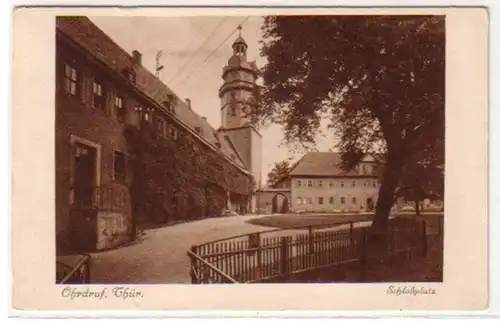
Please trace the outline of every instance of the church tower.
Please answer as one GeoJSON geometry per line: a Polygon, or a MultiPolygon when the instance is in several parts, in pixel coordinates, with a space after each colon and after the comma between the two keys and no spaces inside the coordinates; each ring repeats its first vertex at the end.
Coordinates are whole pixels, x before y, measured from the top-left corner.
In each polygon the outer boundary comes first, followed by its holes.
{"type": "MultiPolygon", "coordinates": [[[[219,88],[219,96],[221,100],[221,131],[225,133],[230,139],[246,166],[253,176],[255,180],[257,188],[261,188],[261,181],[262,137],[255,127],[252,123],[250,118],[245,115],[250,111],[254,93],[257,89],[256,81],[258,77],[258,70],[255,61],[251,62],[247,62],[247,44],[241,35],[241,26],[239,26],[239,35],[232,45],[233,52],[222,72],[223,85],[219,88]]],[[[255,206],[256,202],[252,202],[252,211],[255,211],[255,206]]]]}

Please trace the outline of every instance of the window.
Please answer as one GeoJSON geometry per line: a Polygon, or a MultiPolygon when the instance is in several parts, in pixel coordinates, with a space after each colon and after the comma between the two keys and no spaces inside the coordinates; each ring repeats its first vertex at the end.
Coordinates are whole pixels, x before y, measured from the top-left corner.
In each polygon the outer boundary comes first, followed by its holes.
{"type": "Polygon", "coordinates": [[[356,184],[355,181],[352,181],[352,187],[355,187],[356,184]]]}
{"type": "Polygon", "coordinates": [[[123,152],[115,151],[114,152],[114,179],[120,181],[125,181],[126,179],[127,172],[126,163],[126,156],[123,152]]]}
{"type": "Polygon", "coordinates": [[[352,197],[352,204],[356,204],[356,197],[352,197]]]}
{"type": "Polygon", "coordinates": [[[332,180],[330,180],[330,188],[334,187],[334,184],[332,180]]]}
{"type": "Polygon", "coordinates": [[[362,174],[366,174],[367,170],[366,171],[366,166],[364,165],[362,165],[362,174]]]}
{"type": "Polygon", "coordinates": [[[308,187],[312,187],[313,183],[312,180],[308,180],[308,187]]]}
{"type": "Polygon", "coordinates": [[[178,131],[176,127],[172,125],[170,125],[169,129],[168,127],[168,132],[170,137],[175,140],[177,140],[178,136],[178,131]]]}
{"type": "Polygon", "coordinates": [[[341,197],[341,203],[342,205],[345,204],[345,197],[341,197]]]}
{"type": "Polygon", "coordinates": [[[318,183],[318,187],[321,188],[322,188],[323,184],[322,180],[321,179],[318,183]]]}
{"type": "Polygon", "coordinates": [[[329,199],[329,203],[332,204],[334,204],[334,197],[330,197],[329,199]]]}
{"type": "Polygon", "coordinates": [[[301,187],[302,185],[302,184],[301,180],[297,180],[297,187],[301,187]]]}
{"type": "Polygon", "coordinates": [[[164,106],[167,110],[168,111],[175,114],[175,100],[174,95],[170,94],[168,96],[168,100],[164,101],[163,104],[164,106]]]}
{"type": "Polygon", "coordinates": [[[297,199],[297,203],[298,205],[302,205],[302,198],[298,197],[297,199]]]}
{"type": "Polygon", "coordinates": [[[105,98],[102,85],[94,79],[93,86],[93,107],[103,109],[105,109],[105,98]]]}
{"type": "Polygon", "coordinates": [[[318,197],[318,204],[322,205],[323,203],[323,197],[318,197]]]}
{"type": "Polygon", "coordinates": [[[126,117],[126,111],[123,104],[123,98],[117,95],[115,97],[115,104],[116,116],[119,121],[125,121],[126,117]]]}
{"type": "Polygon", "coordinates": [[[164,119],[160,117],[157,117],[157,121],[156,127],[157,125],[157,131],[158,135],[159,135],[163,138],[167,137],[166,136],[166,123],[164,119]]]}
{"type": "Polygon", "coordinates": [[[152,122],[152,115],[151,113],[152,109],[146,108],[144,109],[143,107],[139,106],[135,110],[139,112],[139,115],[141,122],[145,122],[150,123],[152,122]]]}
{"type": "Polygon", "coordinates": [[[307,202],[308,204],[312,204],[312,199],[310,196],[308,199],[307,197],[307,202]]]}
{"type": "Polygon", "coordinates": [[[230,108],[231,116],[236,116],[236,108],[235,106],[231,104],[230,108]]]}
{"type": "Polygon", "coordinates": [[[341,181],[341,186],[343,189],[344,185],[344,181],[341,181]]]}
{"type": "Polygon", "coordinates": [[[136,82],[136,74],[134,70],[130,69],[127,74],[128,76],[128,78],[130,82],[135,84],[136,82]]]}
{"type": "Polygon", "coordinates": [[[64,86],[64,90],[70,94],[72,95],[76,95],[77,89],[77,70],[68,64],[65,64],[65,71],[64,86]]]}
{"type": "Polygon", "coordinates": [[[377,181],[373,181],[373,187],[376,188],[377,186],[377,181]]]}

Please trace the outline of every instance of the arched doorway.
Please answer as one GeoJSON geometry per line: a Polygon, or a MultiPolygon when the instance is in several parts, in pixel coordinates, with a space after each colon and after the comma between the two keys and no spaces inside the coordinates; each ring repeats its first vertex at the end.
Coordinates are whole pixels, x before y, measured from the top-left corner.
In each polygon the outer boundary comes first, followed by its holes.
{"type": "Polygon", "coordinates": [[[272,202],[272,213],[287,213],[288,211],[289,205],[289,201],[287,196],[282,193],[278,193],[273,197],[272,202]]]}

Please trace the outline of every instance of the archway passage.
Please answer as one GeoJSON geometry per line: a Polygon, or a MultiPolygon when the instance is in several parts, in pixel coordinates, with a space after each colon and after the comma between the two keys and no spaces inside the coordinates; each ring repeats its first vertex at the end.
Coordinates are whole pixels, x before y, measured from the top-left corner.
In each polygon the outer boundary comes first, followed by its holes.
{"type": "Polygon", "coordinates": [[[277,193],[273,198],[272,201],[272,213],[288,213],[289,201],[287,196],[281,193],[277,193]]]}

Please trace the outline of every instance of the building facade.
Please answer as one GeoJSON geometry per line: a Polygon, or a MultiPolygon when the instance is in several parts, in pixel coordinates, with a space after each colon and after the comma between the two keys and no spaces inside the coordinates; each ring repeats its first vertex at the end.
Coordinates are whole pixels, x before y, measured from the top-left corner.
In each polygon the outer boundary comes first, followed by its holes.
{"type": "Polygon", "coordinates": [[[351,212],[370,211],[374,209],[378,198],[379,184],[377,162],[372,156],[365,156],[359,164],[349,172],[345,172],[340,166],[341,158],[339,153],[331,152],[312,152],[304,155],[298,162],[293,165],[287,178],[283,179],[270,189],[265,189],[259,192],[259,207],[263,213],[283,213],[287,210],[297,212],[351,212]],[[283,202],[287,202],[289,207],[285,208],[283,202]]]}
{"type": "MultiPolygon", "coordinates": [[[[140,130],[144,124],[156,130],[156,137],[174,144],[188,138],[195,146],[178,148],[193,158],[193,164],[203,164],[195,157],[199,150],[210,153],[217,165],[230,173],[232,179],[239,179],[250,184],[258,168],[254,166],[260,154],[253,151],[260,148],[253,132],[231,132],[236,125],[245,130],[245,124],[233,116],[234,122],[226,122],[220,130],[215,130],[206,119],[196,113],[189,99],[182,100],[142,65],[140,52],[127,53],[86,17],[58,17],[56,23],[56,93],[55,122],[56,242],[58,250],[72,249],[92,251],[113,248],[134,238],[138,217],[132,197],[131,186],[136,178],[131,164],[135,157],[125,135],[127,128],[134,127],[140,130]]],[[[239,190],[221,183],[215,185],[221,188],[229,209],[244,211],[251,202],[250,191],[239,190]]],[[[242,96],[244,90],[231,86],[228,72],[224,80],[226,89],[238,89],[235,96],[242,96]]],[[[216,179],[205,180],[196,179],[200,183],[217,183],[216,179]]],[[[223,90],[221,97],[226,101],[228,90],[223,90]]],[[[159,157],[166,154],[159,152],[159,157]]]]}
{"type": "Polygon", "coordinates": [[[341,159],[340,154],[333,152],[315,152],[304,155],[292,169],[290,173],[291,197],[291,206],[294,211],[335,212],[355,212],[372,210],[375,206],[378,197],[379,183],[375,159],[367,155],[352,171],[346,172],[340,168],[341,159]]]}

